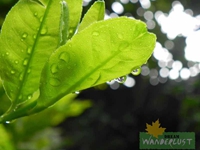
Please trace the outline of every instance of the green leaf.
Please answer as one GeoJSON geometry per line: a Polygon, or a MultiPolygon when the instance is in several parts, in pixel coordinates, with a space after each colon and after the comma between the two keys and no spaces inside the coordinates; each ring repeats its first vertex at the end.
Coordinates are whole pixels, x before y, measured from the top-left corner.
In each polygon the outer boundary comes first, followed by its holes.
{"type": "Polygon", "coordinates": [[[79,26],[78,32],[79,30],[79,32],[93,23],[104,19],[105,11],[105,5],[104,1],[96,1],[90,8],[86,14],[85,15],[80,25],[79,26]]]}
{"type": "Polygon", "coordinates": [[[60,28],[61,34],[60,32],[61,40],[60,45],[64,45],[67,41],[68,36],[69,20],[69,10],[67,5],[65,1],[62,1],[61,4],[62,9],[61,10],[60,26],[60,28]]]}
{"type": "Polygon", "coordinates": [[[44,65],[53,51],[59,46],[61,41],[60,32],[60,26],[61,9],[64,7],[61,7],[60,0],[20,0],[11,10],[7,16],[5,21],[3,25],[0,37],[0,75],[6,92],[13,104],[11,109],[15,109],[19,104],[31,99],[34,92],[38,90],[42,68],[44,67],[44,65]]]}
{"type": "Polygon", "coordinates": [[[105,82],[118,77],[128,74],[135,69],[147,62],[153,51],[156,39],[155,35],[147,32],[146,25],[141,21],[123,17],[98,22],[93,24],[81,32],[77,34],[65,45],[61,47],[51,56],[42,73],[40,92],[40,96],[36,108],[32,111],[33,113],[41,110],[53,104],[65,95],[78,90],[82,90],[105,82]]]}
{"type": "Polygon", "coordinates": [[[67,3],[69,10],[69,28],[68,39],[70,39],[74,34],[76,30],[80,20],[82,11],[82,6],[83,0],[65,0],[67,3]]]}

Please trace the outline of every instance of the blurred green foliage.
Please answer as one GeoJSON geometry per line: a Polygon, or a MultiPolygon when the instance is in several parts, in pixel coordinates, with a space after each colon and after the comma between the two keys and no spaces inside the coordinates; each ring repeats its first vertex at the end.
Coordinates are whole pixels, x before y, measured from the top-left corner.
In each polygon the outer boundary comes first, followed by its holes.
{"type": "MultiPolygon", "coordinates": [[[[92,106],[91,100],[82,100],[74,99],[78,96],[75,94],[69,94],[63,98],[57,103],[51,107],[47,109],[41,113],[31,116],[18,119],[11,122],[7,122],[0,126],[0,136],[5,138],[1,138],[0,143],[0,149],[4,150],[21,149],[26,149],[27,147],[30,149],[56,149],[63,144],[63,140],[61,136],[62,130],[55,127],[69,117],[75,117],[80,115],[84,111],[92,106]]],[[[0,85],[0,106],[1,104],[0,112],[3,113],[8,107],[9,101],[5,94],[1,84],[0,85]]]]}

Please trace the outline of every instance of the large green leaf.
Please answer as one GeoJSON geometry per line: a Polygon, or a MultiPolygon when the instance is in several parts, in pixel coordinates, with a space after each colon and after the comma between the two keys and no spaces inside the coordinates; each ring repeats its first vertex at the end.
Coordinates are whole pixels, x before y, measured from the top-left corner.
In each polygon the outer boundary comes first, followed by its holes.
{"type": "Polygon", "coordinates": [[[85,15],[82,21],[79,26],[78,30],[79,32],[93,23],[104,19],[105,11],[105,3],[102,1],[96,1],[90,8],[88,11],[85,15]]]}
{"type": "Polygon", "coordinates": [[[81,16],[82,10],[82,6],[83,0],[65,0],[67,3],[69,11],[69,26],[68,31],[69,31],[68,35],[68,39],[70,39],[74,34],[77,29],[77,27],[79,23],[81,16]]]}
{"type": "Polygon", "coordinates": [[[40,110],[53,104],[66,94],[79,90],[82,90],[105,82],[112,79],[128,74],[133,70],[144,64],[152,54],[155,44],[156,39],[155,35],[147,32],[146,25],[141,21],[123,17],[98,22],[91,25],[81,32],[77,34],[65,45],[61,47],[51,56],[42,73],[40,92],[40,96],[38,100],[36,108],[32,112],[40,111],[40,110]]]}
{"type": "Polygon", "coordinates": [[[58,0],[20,0],[11,10],[7,16],[2,28],[2,31],[0,37],[0,75],[5,89],[7,93],[13,104],[11,109],[15,109],[16,106],[32,98],[33,93],[38,90],[41,72],[44,65],[51,54],[60,44],[61,39],[60,35],[60,31],[61,25],[60,26],[62,3],[58,0]]]}

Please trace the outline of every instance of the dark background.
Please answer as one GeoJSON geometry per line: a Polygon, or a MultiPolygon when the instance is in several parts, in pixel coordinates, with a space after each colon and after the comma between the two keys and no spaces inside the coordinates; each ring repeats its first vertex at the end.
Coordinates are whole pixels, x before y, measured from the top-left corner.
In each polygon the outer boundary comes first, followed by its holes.
{"type": "MultiPolygon", "coordinates": [[[[116,90],[111,89],[106,83],[104,86],[104,90],[99,86],[82,91],[77,98],[80,101],[87,99],[91,100],[92,106],[81,114],[75,117],[69,117],[53,127],[60,130],[59,138],[63,141],[54,149],[81,150],[135,150],[139,149],[139,132],[146,132],[146,123],[150,124],[158,119],[160,122],[162,127],[166,128],[166,132],[196,132],[196,150],[200,149],[200,94],[200,84],[199,75],[192,77],[187,80],[178,82],[173,80],[167,79],[167,82],[155,85],[151,85],[149,81],[150,76],[131,76],[136,80],[136,85],[130,89],[123,85],[122,85],[116,90]]],[[[173,55],[173,58],[180,60],[184,64],[188,64],[184,57],[185,37],[178,37],[173,40],[174,44],[174,48],[170,51],[173,55]]],[[[168,13],[171,9],[173,0],[155,0],[151,2],[151,6],[148,10],[155,12],[158,10],[168,13]]],[[[9,10],[18,0],[0,0],[0,27],[3,22],[5,16],[9,10]]],[[[120,16],[130,13],[137,19],[145,20],[143,16],[138,16],[136,10],[141,6],[139,2],[134,4],[130,2],[128,4],[124,4],[125,11],[120,16]]],[[[200,14],[200,0],[182,0],[181,2],[184,8],[189,8],[193,10],[195,16],[200,14]]],[[[155,28],[149,31],[154,33],[157,35],[157,39],[163,46],[168,37],[160,31],[160,27],[157,23],[155,28]]],[[[159,69],[157,60],[152,56],[146,65],[151,69],[159,69]]],[[[28,139],[22,138],[20,142],[16,137],[12,139],[18,148],[23,147],[21,143],[25,142],[26,143],[28,139]]],[[[114,0],[105,0],[106,8],[109,12],[113,12],[111,6],[114,0]]],[[[85,12],[93,2],[92,0],[88,5],[84,7],[83,12],[85,12]]],[[[13,131],[12,127],[8,125],[5,125],[6,129],[13,131]]]]}

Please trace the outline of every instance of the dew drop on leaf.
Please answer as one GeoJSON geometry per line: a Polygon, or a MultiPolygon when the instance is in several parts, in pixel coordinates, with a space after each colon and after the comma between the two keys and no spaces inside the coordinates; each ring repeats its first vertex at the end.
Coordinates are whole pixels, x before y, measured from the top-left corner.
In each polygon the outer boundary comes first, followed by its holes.
{"type": "Polygon", "coordinates": [[[73,29],[69,29],[69,33],[72,34],[73,33],[73,29]]]}
{"type": "Polygon", "coordinates": [[[56,73],[59,71],[58,65],[55,63],[51,65],[51,73],[55,74],[56,73]]]}
{"type": "Polygon", "coordinates": [[[94,36],[99,36],[99,32],[95,31],[91,34],[94,36]]]}
{"type": "Polygon", "coordinates": [[[141,72],[141,67],[140,67],[136,69],[134,69],[131,73],[134,75],[139,75],[141,72]]]}
{"type": "Polygon", "coordinates": [[[128,76],[121,76],[123,77],[119,77],[114,80],[117,81],[119,83],[124,83],[126,81],[127,77],[128,76]]]}
{"type": "Polygon", "coordinates": [[[36,12],[35,11],[34,16],[37,16],[39,14],[36,12]]]}
{"type": "Polygon", "coordinates": [[[23,79],[23,73],[21,73],[19,77],[19,80],[22,81],[23,79]]]}
{"type": "Polygon", "coordinates": [[[80,94],[80,91],[75,91],[74,94],[80,94]]]}
{"type": "Polygon", "coordinates": [[[7,121],[4,123],[9,124],[10,124],[10,121],[7,121]]]}
{"type": "Polygon", "coordinates": [[[30,54],[31,54],[32,48],[33,47],[28,47],[27,49],[27,53],[30,54]]]}
{"type": "Polygon", "coordinates": [[[32,97],[32,95],[29,95],[28,97],[29,101],[32,97]]]}
{"type": "Polygon", "coordinates": [[[69,56],[67,52],[62,52],[59,57],[61,61],[62,60],[65,61],[67,63],[69,60],[69,56]]]}
{"type": "Polygon", "coordinates": [[[15,74],[15,71],[13,70],[11,70],[11,74],[15,74]]]}
{"type": "Polygon", "coordinates": [[[55,78],[52,77],[52,79],[51,77],[49,81],[50,85],[51,85],[55,87],[60,85],[61,83],[61,81],[59,79],[55,78]]]}
{"type": "Polygon", "coordinates": [[[23,61],[23,65],[26,66],[28,63],[28,59],[26,59],[23,61]]]}
{"type": "Polygon", "coordinates": [[[27,38],[28,34],[27,33],[23,33],[22,37],[23,39],[27,38]]]}
{"type": "Polygon", "coordinates": [[[45,35],[47,32],[47,28],[43,28],[40,33],[41,35],[45,35]]]}
{"type": "Polygon", "coordinates": [[[43,17],[40,17],[40,20],[38,21],[42,22],[43,21],[43,17]]]}
{"type": "Polygon", "coordinates": [[[30,73],[31,71],[31,69],[28,69],[27,73],[30,73]]]}

